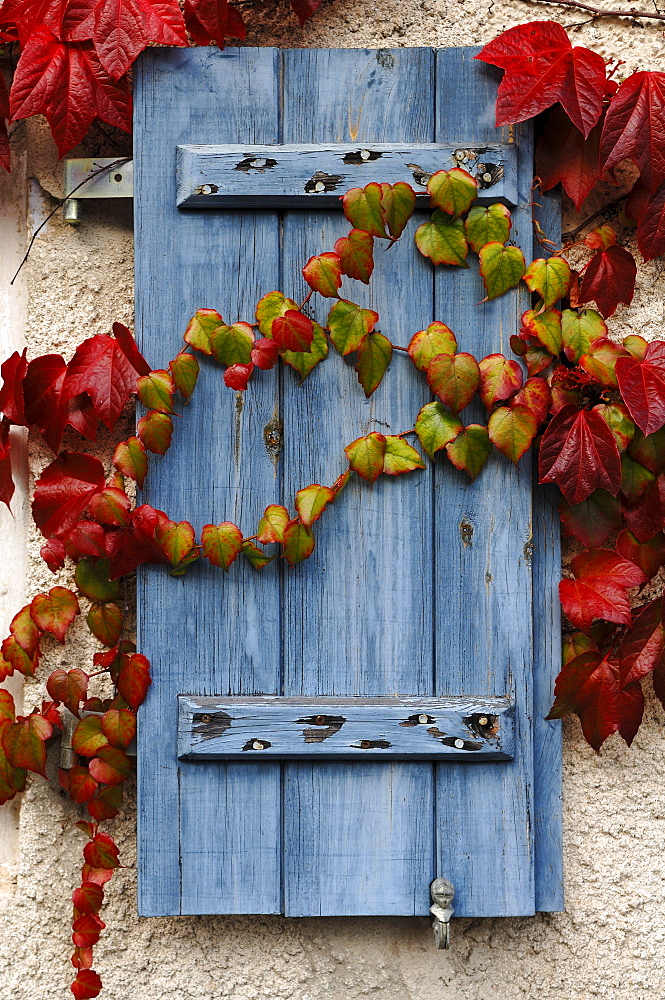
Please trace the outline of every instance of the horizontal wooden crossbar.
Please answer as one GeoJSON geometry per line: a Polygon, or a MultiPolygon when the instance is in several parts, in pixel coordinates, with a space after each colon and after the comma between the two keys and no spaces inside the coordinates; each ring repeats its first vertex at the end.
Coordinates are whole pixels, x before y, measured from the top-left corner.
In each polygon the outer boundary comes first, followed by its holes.
{"type": "Polygon", "coordinates": [[[508,699],[422,698],[351,699],[262,697],[252,698],[231,698],[179,696],[178,757],[185,760],[295,758],[386,760],[403,759],[457,762],[510,760],[513,756],[513,709],[508,699]]]}
{"type": "Polygon", "coordinates": [[[508,144],[467,148],[450,144],[384,144],[359,145],[340,144],[278,145],[183,145],[177,147],[177,205],[182,208],[253,207],[257,208],[308,207],[315,203],[324,207],[339,207],[339,199],[348,189],[374,182],[408,182],[418,194],[426,195],[426,185],[432,173],[457,166],[470,172],[478,182],[480,203],[503,202],[511,207],[517,204],[517,148],[508,144]]]}

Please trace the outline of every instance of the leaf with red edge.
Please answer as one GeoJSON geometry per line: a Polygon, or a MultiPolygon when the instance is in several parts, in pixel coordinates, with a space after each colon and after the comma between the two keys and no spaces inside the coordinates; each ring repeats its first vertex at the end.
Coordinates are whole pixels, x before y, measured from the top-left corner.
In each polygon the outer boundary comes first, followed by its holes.
{"type": "MultiPolygon", "coordinates": [[[[113,876],[113,869],[98,868],[85,864],[82,867],[82,880],[86,881],[90,881],[101,886],[105,885],[113,876]]],[[[75,825],[82,829],[84,822],[87,827],[93,828],[93,824],[82,820],[81,822],[75,825]]]]}
{"type": "Polygon", "coordinates": [[[576,311],[567,309],[562,312],[562,330],[563,348],[568,360],[575,362],[579,361],[580,357],[589,353],[593,344],[599,339],[607,337],[608,330],[606,325],[599,313],[591,309],[576,311]]]}
{"type": "Polygon", "coordinates": [[[99,975],[95,971],[91,969],[80,969],[70,988],[75,1000],[93,1000],[98,996],[102,989],[102,981],[99,975]]]}
{"type": "Polygon", "coordinates": [[[427,183],[427,191],[430,196],[430,202],[431,206],[444,212],[454,218],[458,218],[469,210],[478,193],[477,182],[467,171],[454,166],[451,170],[440,170],[431,175],[427,183]]]}
{"type": "Polygon", "coordinates": [[[588,352],[580,357],[579,365],[599,383],[603,386],[617,388],[616,363],[620,357],[628,357],[629,353],[625,348],[606,337],[601,337],[593,342],[588,352]]]}
{"type": "Polygon", "coordinates": [[[539,459],[539,482],[556,482],[570,504],[582,503],[596,488],[606,489],[615,496],[621,485],[621,459],[612,433],[601,416],[593,411],[580,411],[573,403],[563,407],[553,418],[542,438],[539,459]]]}
{"type": "Polygon", "coordinates": [[[266,507],[264,514],[259,523],[257,533],[257,540],[263,544],[275,543],[279,543],[283,542],[284,531],[290,519],[287,509],[281,505],[272,504],[266,507]]]}
{"type": "Polygon", "coordinates": [[[651,260],[665,254],[665,182],[662,183],[652,195],[645,198],[643,208],[638,215],[637,236],[638,247],[645,261],[651,260]]]}
{"type": "Polygon", "coordinates": [[[487,292],[486,300],[493,300],[517,285],[524,274],[526,265],[522,251],[517,246],[506,246],[498,242],[492,242],[479,249],[480,272],[487,292]]]}
{"type": "Polygon", "coordinates": [[[272,324],[272,337],[280,349],[297,352],[308,352],[311,348],[314,333],[312,321],[299,311],[290,309],[286,311],[284,315],[276,317],[272,324]]]}
{"type": "Polygon", "coordinates": [[[89,768],[90,773],[98,783],[112,785],[122,783],[131,774],[132,767],[130,759],[122,749],[112,746],[107,746],[100,749],[97,756],[90,761],[89,768]]]}
{"type": "Polygon", "coordinates": [[[85,863],[94,868],[99,868],[110,870],[119,867],[119,849],[113,840],[108,834],[102,833],[96,833],[92,838],[85,846],[83,851],[85,863]]]}
{"type": "Polygon", "coordinates": [[[554,21],[538,21],[510,28],[484,47],[476,58],[506,70],[498,90],[496,109],[496,126],[525,121],[559,102],[572,122],[586,137],[600,117],[606,89],[606,75],[604,59],[600,55],[585,48],[572,46],[564,28],[554,21]]]}
{"type": "Polygon", "coordinates": [[[345,356],[357,350],[365,336],[373,331],[380,317],[375,311],[363,308],[356,304],[341,298],[330,310],[327,322],[333,344],[339,353],[345,356]]]}
{"type": "Polygon", "coordinates": [[[174,568],[178,567],[185,561],[188,565],[198,557],[198,551],[196,547],[194,529],[188,521],[174,522],[167,520],[157,526],[155,530],[155,540],[162,550],[174,568]]]}
{"type": "Polygon", "coordinates": [[[246,391],[249,379],[253,371],[254,364],[242,364],[238,363],[230,366],[226,370],[223,377],[224,383],[227,387],[237,391],[246,391]]]}
{"type": "Polygon", "coordinates": [[[465,232],[469,247],[477,254],[483,246],[490,242],[497,242],[504,243],[508,240],[512,224],[510,211],[500,202],[486,206],[475,206],[468,214],[465,221],[465,232]]]}
{"type": "Polygon", "coordinates": [[[109,647],[115,646],[121,635],[123,620],[122,611],[118,605],[112,602],[101,603],[94,603],[88,612],[86,619],[89,630],[100,642],[109,647]]]}
{"type": "Polygon", "coordinates": [[[467,269],[466,259],[468,251],[464,224],[461,219],[452,219],[447,215],[439,210],[435,210],[430,221],[423,222],[417,229],[414,236],[416,245],[421,254],[429,259],[435,266],[442,265],[460,266],[467,269]]]}
{"type": "Polygon", "coordinates": [[[602,169],[609,169],[625,158],[632,158],[638,167],[643,182],[649,191],[654,192],[665,179],[665,73],[642,71],[633,74],[623,81],[611,102],[606,115],[601,141],[600,160],[602,169]]]}
{"type": "Polygon", "coordinates": [[[111,431],[131,394],[135,390],[139,374],[130,361],[117,338],[104,335],[97,335],[84,341],[77,348],[68,366],[62,390],[65,398],[70,399],[86,391],[92,400],[96,415],[111,431]]]}
{"type": "Polygon", "coordinates": [[[97,913],[101,908],[104,897],[104,892],[101,886],[90,882],[83,882],[81,886],[76,888],[72,894],[72,901],[75,908],[81,913],[97,913]]]}
{"type": "Polygon", "coordinates": [[[108,709],[101,718],[101,727],[102,731],[112,746],[125,750],[136,736],[136,715],[128,709],[108,709]]]}
{"type": "Polygon", "coordinates": [[[88,508],[91,515],[99,524],[114,526],[124,526],[128,523],[130,516],[130,500],[125,491],[115,487],[107,486],[100,492],[93,497],[88,508]]]}
{"type": "Polygon", "coordinates": [[[342,199],[342,203],[345,216],[352,226],[369,234],[381,238],[387,238],[386,225],[382,204],[382,186],[374,181],[362,188],[352,188],[345,193],[342,199]]]}
{"type": "Polygon", "coordinates": [[[373,238],[371,234],[361,229],[352,229],[347,236],[339,238],[334,245],[335,251],[339,258],[342,272],[350,277],[368,284],[374,267],[373,252],[373,238]]]}
{"type": "Polygon", "coordinates": [[[172,399],[175,392],[175,387],[171,373],[166,370],[154,370],[147,375],[140,377],[136,382],[136,388],[139,400],[149,409],[155,410],[161,413],[170,414],[174,413],[172,399]]]}
{"type": "Polygon", "coordinates": [[[270,338],[260,338],[254,342],[253,348],[251,352],[251,360],[254,365],[262,370],[271,370],[277,362],[279,357],[279,348],[276,342],[270,338]]]}
{"type": "Polygon", "coordinates": [[[616,231],[610,226],[605,224],[596,228],[586,235],[583,241],[585,246],[592,250],[605,249],[617,243],[616,231]]]}
{"type": "Polygon", "coordinates": [[[298,519],[294,519],[287,525],[284,533],[283,554],[288,563],[292,567],[310,557],[314,550],[315,540],[311,530],[298,519]]]}
{"type": "Polygon", "coordinates": [[[236,364],[247,365],[251,363],[251,354],[254,344],[254,334],[251,326],[244,322],[238,322],[230,325],[222,324],[212,331],[210,338],[210,345],[213,357],[222,365],[231,366],[236,364]]]}
{"type": "Polygon", "coordinates": [[[52,672],[46,682],[46,687],[49,694],[55,701],[64,704],[71,713],[78,716],[80,703],[86,699],[88,687],[88,676],[82,669],[74,668],[68,671],[60,668],[52,672]]]}
{"type": "Polygon", "coordinates": [[[131,708],[136,710],[144,700],[151,682],[149,662],[145,656],[136,653],[128,656],[121,666],[117,676],[116,685],[119,692],[131,708]]]}
{"type": "Polygon", "coordinates": [[[421,371],[426,371],[434,358],[441,353],[455,355],[457,351],[457,341],[453,332],[443,323],[435,321],[425,329],[414,334],[409,343],[407,350],[416,368],[421,371]]]}
{"type": "Polygon", "coordinates": [[[0,373],[3,379],[3,384],[0,390],[0,412],[12,423],[22,426],[25,422],[23,388],[22,382],[28,367],[26,356],[28,348],[25,348],[22,354],[15,352],[0,366],[0,373]]]}
{"type": "Polygon", "coordinates": [[[173,360],[169,362],[169,367],[175,388],[185,400],[189,400],[194,391],[200,370],[200,366],[197,358],[193,355],[183,351],[176,356],[173,360]]]}
{"type": "Polygon", "coordinates": [[[126,77],[116,81],[108,76],[90,42],[66,43],[59,41],[48,28],[39,25],[25,41],[10,93],[10,108],[13,121],[43,113],[48,120],[61,157],[82,139],[95,118],[127,131],[131,131],[131,98],[126,77]]]}
{"type": "Polygon", "coordinates": [[[16,723],[9,723],[3,726],[1,730],[2,744],[9,763],[13,767],[31,771],[46,777],[45,767],[46,763],[46,740],[52,735],[53,727],[44,717],[37,713],[33,713],[27,717],[18,719],[16,723]]]}
{"type": "Polygon", "coordinates": [[[616,531],[620,529],[622,523],[620,502],[605,490],[594,490],[587,499],[578,504],[571,505],[562,497],[559,506],[560,515],[566,535],[575,539],[588,547],[594,547],[602,544],[616,531]]]}
{"type": "Polygon", "coordinates": [[[103,746],[107,745],[108,740],[101,727],[101,719],[99,715],[89,715],[78,722],[72,737],[72,747],[78,755],[93,758],[103,746]]]}
{"type": "Polygon", "coordinates": [[[571,278],[571,270],[567,261],[561,257],[537,258],[529,265],[522,277],[530,291],[539,294],[546,308],[554,306],[555,302],[566,295],[570,286],[571,278]]]}
{"type": "MultiPolygon", "coordinates": [[[[25,652],[13,634],[2,641],[1,651],[3,661],[9,664],[12,669],[21,673],[25,676],[34,676],[39,662],[40,652],[39,648],[32,654],[25,652]]],[[[3,672],[8,675],[5,667],[3,667],[3,672]]]]}
{"type": "Polygon", "coordinates": [[[342,264],[337,252],[327,252],[310,258],[302,269],[303,276],[310,287],[325,297],[337,297],[338,290],[342,283],[342,264]]]}
{"type": "Polygon", "coordinates": [[[436,401],[425,404],[421,409],[416,419],[415,428],[419,441],[432,460],[436,452],[442,449],[458,435],[463,428],[461,420],[448,412],[440,402],[436,401]]]}
{"type": "Polygon", "coordinates": [[[365,335],[358,348],[358,358],[355,368],[360,383],[367,398],[371,396],[381,382],[392,357],[393,350],[391,342],[376,330],[374,333],[365,335]]]}
{"type": "Polygon", "coordinates": [[[480,368],[478,363],[472,355],[467,353],[461,353],[454,356],[449,354],[439,354],[431,362],[427,370],[427,378],[430,388],[453,413],[457,414],[469,404],[480,384],[480,368]]]}
{"type": "Polygon", "coordinates": [[[655,475],[639,463],[633,460],[629,454],[622,454],[622,478],[621,493],[629,505],[635,505],[649,485],[655,481],[655,475]]]}
{"type": "Polygon", "coordinates": [[[99,788],[87,803],[87,809],[90,816],[94,819],[99,822],[113,818],[117,815],[122,804],[123,797],[121,784],[115,784],[99,788]]]}
{"type": "Polygon", "coordinates": [[[296,494],[295,505],[301,522],[308,528],[321,517],[327,505],[335,500],[333,492],[329,487],[323,487],[318,484],[313,484],[299,490],[296,494]]]}
{"type": "Polygon", "coordinates": [[[555,307],[539,312],[533,309],[525,311],[521,318],[522,328],[521,336],[533,338],[553,356],[558,355],[563,350],[562,330],[562,315],[555,307]]]}
{"type": "Polygon", "coordinates": [[[385,439],[385,450],[383,472],[387,475],[399,475],[419,469],[424,469],[425,465],[419,453],[401,437],[396,435],[387,435],[385,439]]]}
{"type": "Polygon", "coordinates": [[[618,731],[620,726],[619,697],[619,667],[617,661],[598,652],[590,651],[581,654],[566,664],[555,682],[555,700],[547,719],[558,719],[572,712],[579,716],[586,741],[597,751],[609,736],[618,731]]]}
{"type": "Polygon", "coordinates": [[[73,622],[80,609],[76,595],[69,589],[58,586],[51,589],[48,594],[40,594],[33,598],[30,607],[31,618],[40,630],[53,634],[60,643],[64,644],[67,630],[73,622]]]}
{"type": "Polygon", "coordinates": [[[383,471],[386,443],[386,437],[379,433],[373,432],[365,436],[357,439],[344,449],[350,464],[351,469],[356,472],[363,478],[372,483],[376,480],[383,471]]]}
{"type": "Polygon", "coordinates": [[[620,454],[624,453],[637,431],[636,427],[630,418],[626,407],[622,404],[600,404],[593,407],[594,411],[600,414],[612,432],[620,454]]]}
{"type": "Polygon", "coordinates": [[[546,379],[533,377],[526,381],[513,400],[514,405],[524,405],[532,411],[538,426],[544,421],[548,413],[551,403],[551,391],[546,379]]]}
{"type": "Polygon", "coordinates": [[[454,440],[446,445],[446,452],[450,460],[455,467],[467,473],[472,480],[476,478],[482,469],[492,451],[492,445],[489,439],[488,428],[482,425],[470,424],[457,435],[454,440]]]}
{"type": "Polygon", "coordinates": [[[593,128],[586,139],[581,132],[569,119],[561,107],[556,106],[550,113],[536,147],[536,169],[542,191],[546,192],[560,183],[579,212],[584,201],[602,174],[599,162],[599,151],[602,126],[601,121],[593,128]]]}
{"type": "Polygon", "coordinates": [[[223,522],[218,525],[209,524],[204,526],[202,530],[201,542],[204,556],[214,565],[227,571],[242,549],[242,532],[233,522],[223,522]]]}
{"type": "Polygon", "coordinates": [[[634,563],[643,571],[647,579],[651,580],[665,562],[665,536],[662,531],[657,532],[648,542],[641,543],[631,531],[625,529],[619,533],[616,543],[616,550],[620,555],[634,563]]]}
{"type": "Polygon", "coordinates": [[[214,330],[224,323],[222,316],[216,310],[204,308],[198,310],[190,320],[184,334],[184,341],[196,350],[206,355],[212,355],[210,337],[214,330]]]}
{"type": "Polygon", "coordinates": [[[517,404],[509,407],[500,407],[491,414],[488,424],[489,439],[499,451],[516,464],[530,447],[537,431],[537,421],[531,409],[521,404],[517,404]]]}
{"type": "Polygon", "coordinates": [[[629,251],[617,245],[612,245],[606,248],[598,249],[585,268],[579,291],[579,301],[583,303],[595,301],[602,315],[606,318],[614,314],[620,302],[629,305],[633,298],[637,271],[636,262],[629,251]]]}
{"type": "Polygon", "coordinates": [[[263,568],[275,558],[275,555],[269,556],[252,541],[244,541],[242,547],[242,553],[252,566],[255,569],[259,570],[263,568]]]}
{"type": "Polygon", "coordinates": [[[9,691],[3,688],[0,688],[0,727],[8,722],[15,722],[15,706],[13,697],[9,691]]]}
{"type": "Polygon", "coordinates": [[[523,387],[523,375],[519,364],[513,360],[506,359],[502,354],[493,354],[482,359],[478,364],[480,372],[480,379],[479,394],[488,412],[498,402],[504,401],[514,395],[523,387]]]}
{"type": "Polygon", "coordinates": [[[86,803],[95,793],[98,787],[98,783],[90,773],[87,767],[75,765],[68,770],[61,770],[59,777],[61,785],[73,801],[78,804],[86,803]]]}
{"type": "Polygon", "coordinates": [[[148,461],[145,447],[139,439],[133,436],[124,441],[119,443],[116,448],[113,455],[113,464],[123,475],[136,481],[138,488],[142,490],[148,469],[148,461]]]}
{"type": "Polygon", "coordinates": [[[14,616],[10,624],[10,633],[15,638],[22,649],[31,656],[35,654],[39,648],[41,632],[39,626],[36,625],[31,613],[31,605],[26,605],[14,616]]]}
{"type": "Polygon", "coordinates": [[[105,560],[97,560],[93,562],[89,559],[83,559],[77,565],[75,573],[75,582],[80,593],[91,601],[105,602],[110,601],[117,601],[121,599],[121,588],[118,582],[109,578],[109,562],[105,560]]]}
{"type": "Polygon", "coordinates": [[[632,357],[619,358],[616,363],[616,374],[620,391],[632,418],[644,434],[648,435],[660,429],[665,423],[665,342],[661,341],[650,342],[642,362],[632,357]]]}
{"type": "Polygon", "coordinates": [[[104,468],[99,460],[91,456],[77,453],[63,453],[60,457],[52,462],[42,473],[36,484],[33,498],[32,509],[35,522],[45,537],[63,537],[72,528],[95,494],[102,491],[105,484],[104,468]]]}
{"type": "Polygon", "coordinates": [[[11,458],[11,444],[9,436],[9,423],[7,419],[3,417],[0,426],[0,501],[4,503],[10,510],[10,504],[15,488],[13,480],[11,458]]]}

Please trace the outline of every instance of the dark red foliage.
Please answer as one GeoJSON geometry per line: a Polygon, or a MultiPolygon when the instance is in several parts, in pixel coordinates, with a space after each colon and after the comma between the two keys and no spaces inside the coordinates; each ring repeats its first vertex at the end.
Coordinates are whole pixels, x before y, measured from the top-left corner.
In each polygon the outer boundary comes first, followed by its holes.
{"type": "Polygon", "coordinates": [[[570,504],[582,503],[596,488],[605,489],[614,496],[618,492],[621,482],[621,460],[614,437],[604,420],[594,411],[579,410],[573,403],[561,409],[551,421],[542,439],[539,460],[540,483],[555,481],[570,504]]]}
{"type": "Polygon", "coordinates": [[[598,249],[585,268],[579,290],[578,299],[581,304],[595,301],[601,314],[606,318],[614,314],[620,302],[629,305],[633,298],[637,271],[635,260],[629,250],[614,244],[604,248],[598,249]]]}

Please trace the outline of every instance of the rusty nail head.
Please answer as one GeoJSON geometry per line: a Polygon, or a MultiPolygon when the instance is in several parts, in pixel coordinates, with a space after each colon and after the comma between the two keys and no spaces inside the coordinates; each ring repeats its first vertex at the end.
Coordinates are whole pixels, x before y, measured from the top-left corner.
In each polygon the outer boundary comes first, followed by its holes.
{"type": "Polygon", "coordinates": [[[264,745],[261,741],[255,740],[252,744],[252,748],[257,750],[264,749],[264,745]]]}
{"type": "Polygon", "coordinates": [[[478,719],[478,724],[481,726],[486,726],[488,723],[488,718],[485,716],[480,716],[478,719]]]}
{"type": "Polygon", "coordinates": [[[461,750],[464,746],[464,740],[460,739],[456,739],[455,742],[455,747],[461,750]]]}
{"type": "Polygon", "coordinates": [[[205,724],[207,724],[211,722],[211,717],[209,714],[205,714],[201,716],[201,721],[205,724]]]}
{"type": "Polygon", "coordinates": [[[454,155],[455,159],[461,161],[465,159],[465,154],[464,150],[459,149],[455,151],[454,155]]]}
{"type": "Polygon", "coordinates": [[[419,723],[424,724],[428,723],[430,721],[429,720],[428,716],[424,714],[419,714],[418,719],[419,723]]]}
{"type": "Polygon", "coordinates": [[[487,183],[489,183],[492,179],[492,174],[488,172],[484,172],[482,176],[482,180],[487,183]]]}
{"type": "Polygon", "coordinates": [[[326,720],[324,716],[320,715],[319,715],[315,717],[314,722],[315,725],[324,725],[326,724],[326,720]]]}

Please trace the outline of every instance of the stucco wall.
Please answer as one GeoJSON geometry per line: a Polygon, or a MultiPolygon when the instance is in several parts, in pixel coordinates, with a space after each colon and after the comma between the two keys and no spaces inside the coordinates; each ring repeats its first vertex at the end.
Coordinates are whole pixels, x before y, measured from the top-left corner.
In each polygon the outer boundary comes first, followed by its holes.
{"type": "MultiPolygon", "coordinates": [[[[96,950],[95,966],[103,977],[107,1000],[259,1000],[350,1000],[370,996],[427,1000],[510,1000],[514,998],[656,1000],[665,997],[665,732],[663,711],[649,694],[645,722],[631,750],[613,738],[598,756],[584,744],[576,720],[565,723],[564,788],[566,913],[532,918],[454,921],[452,951],[435,952],[427,919],[343,919],[219,918],[137,919],[135,895],[135,808],[131,788],[122,817],[112,825],[126,866],[113,878],[102,915],[108,926],[96,950]]],[[[77,881],[82,838],[74,826],[81,813],[54,788],[31,780],[20,809],[16,879],[11,899],[0,899],[0,1000],[39,1000],[68,996],[70,893],[77,881]]],[[[80,229],[69,228],[57,214],[38,237],[24,274],[29,299],[25,333],[30,356],[57,350],[70,354],[82,337],[108,330],[113,320],[132,322],[132,218],[128,203],[99,204],[87,209],[80,229]]],[[[551,15],[566,25],[582,21],[584,15],[534,4],[437,0],[383,0],[328,0],[303,32],[286,8],[267,2],[248,7],[249,43],[289,46],[443,46],[484,43],[509,25],[551,15]]],[[[665,43],[659,23],[605,21],[581,27],[575,40],[625,61],[624,74],[639,69],[662,69],[665,43]]],[[[16,130],[15,147],[27,150],[30,185],[29,231],[53,205],[51,196],[62,190],[53,145],[44,127],[32,121],[16,130]]],[[[614,332],[662,335],[665,316],[665,264],[654,262],[641,268],[634,306],[611,320],[614,332]]],[[[94,646],[79,625],[66,650],[52,643],[37,679],[26,683],[24,695],[28,708],[43,697],[42,679],[51,668],[89,664],[94,646]]],[[[33,533],[27,542],[27,596],[57,582],[38,558],[39,540],[33,533]]],[[[51,456],[39,442],[32,442],[32,471],[38,473],[51,456]]],[[[12,530],[2,521],[3,562],[7,560],[8,537],[21,538],[21,514],[12,530]]],[[[115,155],[116,149],[95,136],[94,154],[115,155]]],[[[108,462],[107,440],[102,436],[93,451],[108,462]]]]}

